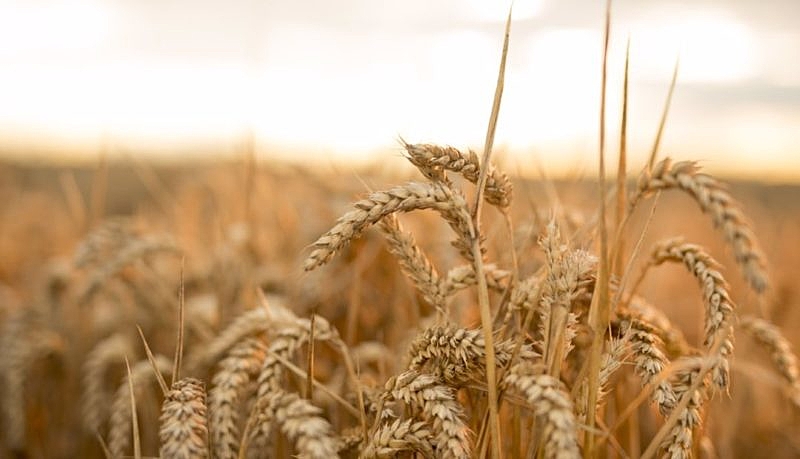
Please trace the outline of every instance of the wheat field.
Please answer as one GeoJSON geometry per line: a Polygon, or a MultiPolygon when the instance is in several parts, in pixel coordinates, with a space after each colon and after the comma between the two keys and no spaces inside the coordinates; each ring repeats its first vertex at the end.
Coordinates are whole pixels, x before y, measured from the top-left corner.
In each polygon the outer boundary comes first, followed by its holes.
{"type": "Polygon", "coordinates": [[[655,458],[799,457],[800,453],[800,373],[794,351],[800,343],[800,289],[796,286],[800,213],[800,187],[723,182],[707,174],[692,157],[667,157],[655,146],[645,165],[630,169],[623,142],[619,153],[604,150],[605,117],[601,116],[600,176],[558,180],[519,176],[491,154],[501,96],[509,26],[484,153],[400,139],[392,164],[346,173],[259,160],[247,150],[241,160],[162,166],[136,161],[104,161],[87,168],[3,164],[0,168],[0,447],[3,457],[324,458],[338,457],[491,458],[655,458]]]}
{"type": "MultiPolygon", "coordinates": [[[[800,384],[796,361],[798,313],[796,247],[790,243],[800,229],[797,188],[738,183],[727,188],[690,162],[662,161],[628,182],[620,265],[611,262],[606,284],[611,312],[599,335],[591,326],[599,284],[596,192],[590,180],[547,181],[508,176],[498,167],[488,171],[483,229],[475,252],[470,204],[479,172],[476,155],[446,147],[404,143],[401,147],[416,171],[366,170],[349,182],[315,171],[245,161],[173,170],[112,164],[90,170],[4,167],[0,273],[2,281],[2,448],[6,457],[397,457],[472,457],[492,454],[486,363],[492,351],[498,390],[497,419],[502,457],[576,457],[590,454],[602,457],[795,457],[797,449],[800,384]],[[491,352],[481,326],[479,288],[486,288],[491,309],[491,352]],[[590,360],[597,350],[596,387],[592,388],[590,360]],[[477,278],[474,254],[479,254],[485,282],[477,278]],[[112,183],[125,185],[126,193],[114,194],[112,183]]],[[[609,216],[612,241],[618,232],[609,216]]]]}

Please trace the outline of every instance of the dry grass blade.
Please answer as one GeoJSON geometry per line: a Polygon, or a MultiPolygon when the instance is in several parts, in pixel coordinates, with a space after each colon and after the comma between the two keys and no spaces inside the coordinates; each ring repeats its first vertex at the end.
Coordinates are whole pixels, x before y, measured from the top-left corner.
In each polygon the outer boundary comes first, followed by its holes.
{"type": "Polygon", "coordinates": [[[648,162],[647,170],[652,170],[656,160],[661,140],[666,124],[666,122],[674,92],[677,80],[679,69],[679,59],[676,59],[668,93],[662,113],[658,129],[648,162]]]}
{"type": "MultiPolygon", "coordinates": [[[[620,142],[617,175],[617,186],[616,197],[617,199],[615,232],[621,232],[623,222],[626,210],[627,158],[627,141],[629,70],[630,52],[630,36],[626,45],[623,84],[623,94],[622,109],[620,129],[620,142]]],[[[623,265],[622,263],[625,253],[625,247],[624,240],[620,238],[616,243],[614,251],[616,257],[612,260],[615,274],[619,278],[622,274],[623,265]]]]}
{"type": "MultiPolygon", "coordinates": [[[[148,360],[151,364],[158,383],[162,391],[162,395],[166,396],[169,391],[169,387],[167,385],[165,380],[158,367],[158,364],[153,354],[141,328],[137,324],[137,329],[145,349],[146,355],[148,360]]],[[[173,372],[175,367],[173,365],[173,372]]]]}
{"type": "Polygon", "coordinates": [[[484,337],[486,357],[486,378],[488,391],[489,431],[491,435],[492,459],[499,459],[502,455],[502,438],[500,434],[499,404],[496,371],[496,361],[493,333],[493,323],[489,301],[488,289],[483,267],[480,226],[482,202],[490,166],[495,134],[504,87],[506,65],[509,42],[513,2],[509,9],[505,27],[503,46],[490,118],[488,124],[476,194],[472,214],[472,229],[471,233],[472,257],[478,282],[478,298],[481,321],[484,337]]]}
{"type": "Polygon", "coordinates": [[[185,304],[184,297],[184,276],[185,256],[181,261],[180,285],[179,290],[178,324],[174,362],[171,385],[174,385],[176,381],[181,380],[180,375],[183,357],[184,347],[185,304]]]}
{"type": "Polygon", "coordinates": [[[588,428],[585,443],[588,457],[595,457],[594,436],[590,433],[596,425],[594,407],[596,406],[600,388],[600,377],[602,342],[610,320],[609,277],[609,264],[608,241],[606,222],[606,205],[605,198],[606,194],[605,173],[605,114],[606,84],[611,14],[611,0],[607,0],[606,7],[601,80],[600,124],[599,133],[599,196],[601,197],[599,207],[599,243],[600,247],[598,277],[589,313],[589,325],[594,335],[588,362],[588,404],[589,410],[587,420],[588,428]]]}
{"type": "Polygon", "coordinates": [[[133,382],[130,365],[126,356],[125,360],[130,401],[132,434],[134,449],[134,459],[141,459],[141,443],[138,422],[137,407],[133,382]]]}

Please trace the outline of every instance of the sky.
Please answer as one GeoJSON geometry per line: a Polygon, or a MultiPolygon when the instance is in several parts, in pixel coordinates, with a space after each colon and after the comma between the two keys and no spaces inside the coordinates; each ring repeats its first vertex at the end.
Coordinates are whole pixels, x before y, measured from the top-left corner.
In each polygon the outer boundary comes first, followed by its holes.
{"type": "MultiPolygon", "coordinates": [[[[46,1],[0,1],[0,154],[15,157],[94,158],[101,154],[129,154],[173,159],[192,154],[235,155],[246,138],[254,143],[259,156],[314,161],[383,161],[400,157],[399,136],[410,142],[439,142],[465,148],[482,147],[496,80],[508,2],[485,0],[414,0],[378,2],[371,0],[225,1],[186,0],[46,1]]],[[[616,150],[625,46],[631,40],[629,151],[633,167],[641,167],[651,148],[676,59],[680,59],[678,82],[661,148],[664,154],[679,159],[697,159],[712,172],[770,180],[800,180],[800,2],[743,0],[618,0],[613,2],[608,101],[609,148],[616,150]]],[[[498,154],[520,171],[543,169],[553,174],[591,172],[597,163],[602,25],[605,2],[582,0],[519,0],[515,1],[505,90],[496,139],[498,154]]]]}

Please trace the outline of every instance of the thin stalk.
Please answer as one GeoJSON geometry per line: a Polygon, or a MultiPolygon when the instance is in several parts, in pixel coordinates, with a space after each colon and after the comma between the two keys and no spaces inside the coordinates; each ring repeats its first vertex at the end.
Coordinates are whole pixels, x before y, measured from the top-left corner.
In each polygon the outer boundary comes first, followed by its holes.
{"type": "Polygon", "coordinates": [[[652,170],[657,158],[657,155],[667,118],[671,104],[679,70],[679,58],[677,58],[674,67],[671,81],[667,97],[665,103],[654,143],[648,163],[648,170],[652,170]]]}
{"type": "MultiPolygon", "coordinates": [[[[640,252],[646,234],[653,219],[660,195],[660,190],[655,197],[648,217],[631,254],[630,259],[621,278],[617,291],[613,299],[612,303],[617,308],[622,297],[623,292],[626,287],[632,271],[633,262],[640,252]]],[[[646,270],[642,272],[642,277],[638,278],[628,298],[633,298],[635,291],[639,286],[646,270]]]]}
{"type": "MultiPolygon", "coordinates": [[[[620,138],[619,154],[617,176],[617,183],[616,196],[617,200],[615,230],[619,232],[623,221],[627,206],[626,199],[627,153],[627,125],[628,103],[629,73],[630,43],[630,36],[627,41],[624,71],[622,113],[621,117],[620,138]]],[[[619,277],[622,273],[622,261],[624,257],[624,239],[619,239],[616,248],[616,255],[613,259],[615,274],[619,277]]]]}
{"type": "Polygon", "coordinates": [[[590,326],[594,335],[589,360],[587,418],[588,429],[585,435],[585,445],[586,457],[595,457],[595,437],[592,433],[596,424],[596,407],[600,383],[599,378],[603,339],[608,325],[610,313],[609,302],[609,274],[608,239],[607,230],[605,222],[606,215],[605,156],[605,113],[607,68],[611,13],[611,0],[607,0],[606,9],[601,81],[600,127],[599,140],[599,196],[601,196],[599,222],[600,248],[599,267],[597,285],[590,309],[589,316],[590,326]]]}
{"type": "Polygon", "coordinates": [[[504,85],[505,70],[509,40],[512,8],[510,7],[506,23],[502,53],[494,99],[486,136],[480,172],[472,215],[471,234],[471,249],[474,261],[477,283],[480,312],[485,345],[486,363],[487,369],[486,373],[488,392],[488,402],[492,459],[498,459],[502,456],[497,393],[496,362],[489,297],[480,247],[480,219],[484,190],[490,165],[492,150],[504,85]]]}
{"type": "Polygon", "coordinates": [[[129,393],[131,402],[131,419],[133,440],[134,454],[134,459],[141,459],[141,443],[138,423],[138,419],[135,396],[129,361],[126,355],[125,359],[128,378],[129,393]]]}
{"type": "Polygon", "coordinates": [[[184,274],[185,256],[181,261],[180,285],[179,292],[179,313],[177,342],[174,360],[172,379],[171,384],[173,384],[180,379],[180,369],[182,365],[182,361],[184,344],[184,333],[185,311],[184,286],[184,274]]]}
{"type": "Polygon", "coordinates": [[[310,320],[310,326],[308,351],[307,360],[307,372],[306,398],[310,400],[313,398],[313,384],[314,366],[315,344],[315,330],[316,314],[312,313],[310,320]]]}
{"type": "Polygon", "coordinates": [[[145,349],[146,355],[150,363],[153,368],[157,381],[162,391],[162,394],[165,398],[169,391],[164,378],[159,370],[154,356],[151,350],[140,326],[136,325],[137,329],[141,338],[145,349]]]}

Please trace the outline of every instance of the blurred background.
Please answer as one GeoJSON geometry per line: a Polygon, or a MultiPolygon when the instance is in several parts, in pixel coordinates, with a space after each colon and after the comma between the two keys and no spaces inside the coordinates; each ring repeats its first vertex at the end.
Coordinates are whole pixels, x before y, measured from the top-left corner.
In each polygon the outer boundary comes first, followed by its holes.
{"type": "MultiPolygon", "coordinates": [[[[246,143],[259,158],[278,158],[319,163],[370,162],[400,157],[399,135],[413,142],[435,142],[470,148],[482,145],[496,79],[507,2],[468,0],[377,2],[368,0],[232,1],[13,1],[0,2],[0,157],[6,159],[69,162],[125,155],[168,161],[236,155],[246,143]]],[[[613,5],[608,114],[612,131],[617,131],[626,40],[631,46],[630,152],[632,167],[639,169],[651,147],[676,60],[680,56],[679,78],[662,146],[666,156],[699,159],[707,170],[724,176],[784,182],[800,179],[800,29],[800,3],[794,0],[650,1],[616,0],[613,5]]],[[[518,0],[515,4],[506,86],[496,143],[508,166],[526,172],[542,169],[553,175],[593,173],[596,161],[603,1],[518,0]]]]}

